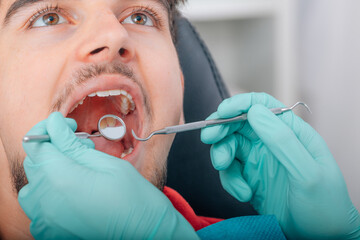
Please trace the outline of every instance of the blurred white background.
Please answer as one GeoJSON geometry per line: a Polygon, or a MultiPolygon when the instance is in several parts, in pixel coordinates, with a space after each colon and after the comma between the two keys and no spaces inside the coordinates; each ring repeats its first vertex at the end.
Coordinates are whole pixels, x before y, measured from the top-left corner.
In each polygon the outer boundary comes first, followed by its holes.
{"type": "Polygon", "coordinates": [[[290,105],[300,100],[305,102],[311,107],[313,114],[308,114],[304,111],[296,111],[322,135],[338,163],[346,181],[351,198],[355,206],[360,210],[360,130],[359,122],[360,116],[360,102],[359,98],[360,82],[360,1],[356,0],[203,0],[188,0],[188,4],[183,8],[183,12],[192,22],[207,44],[232,94],[243,92],[266,92],[276,97],[286,105],[290,105]]]}

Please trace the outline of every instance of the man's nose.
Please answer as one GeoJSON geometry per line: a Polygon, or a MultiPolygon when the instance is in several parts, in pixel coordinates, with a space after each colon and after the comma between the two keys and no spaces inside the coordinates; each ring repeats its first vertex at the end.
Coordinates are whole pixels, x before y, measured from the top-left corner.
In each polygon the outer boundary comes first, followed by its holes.
{"type": "Polygon", "coordinates": [[[108,13],[100,15],[88,24],[82,32],[85,33],[79,47],[78,56],[80,61],[89,63],[94,62],[110,62],[117,59],[124,63],[128,63],[134,57],[134,48],[132,42],[130,41],[128,32],[115,16],[115,15],[108,13]]]}

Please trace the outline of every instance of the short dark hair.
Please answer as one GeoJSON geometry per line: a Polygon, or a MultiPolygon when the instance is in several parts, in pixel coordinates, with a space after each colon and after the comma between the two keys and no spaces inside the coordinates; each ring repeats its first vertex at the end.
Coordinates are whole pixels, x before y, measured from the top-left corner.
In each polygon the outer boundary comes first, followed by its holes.
{"type": "Polygon", "coordinates": [[[170,30],[172,38],[174,43],[176,43],[176,22],[175,23],[176,18],[180,16],[180,11],[179,13],[178,6],[181,4],[183,4],[187,1],[185,0],[165,0],[165,3],[167,6],[169,18],[170,30]]]}

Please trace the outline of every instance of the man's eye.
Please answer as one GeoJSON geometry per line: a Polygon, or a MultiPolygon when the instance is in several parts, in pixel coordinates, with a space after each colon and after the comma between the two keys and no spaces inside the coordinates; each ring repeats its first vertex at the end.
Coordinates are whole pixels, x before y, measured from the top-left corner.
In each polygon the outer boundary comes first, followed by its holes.
{"type": "Polygon", "coordinates": [[[151,18],[146,15],[142,13],[134,13],[125,19],[122,23],[129,24],[133,24],[149,26],[154,26],[154,24],[151,18]]]}
{"type": "Polygon", "coordinates": [[[39,18],[33,23],[32,27],[43,27],[57,25],[64,23],[68,22],[67,21],[65,18],[60,15],[56,13],[48,13],[39,18]]]}

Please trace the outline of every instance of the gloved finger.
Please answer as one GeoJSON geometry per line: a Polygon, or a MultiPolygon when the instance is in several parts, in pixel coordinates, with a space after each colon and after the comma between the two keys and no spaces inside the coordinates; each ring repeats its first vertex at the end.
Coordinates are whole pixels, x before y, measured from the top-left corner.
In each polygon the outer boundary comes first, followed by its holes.
{"type": "Polygon", "coordinates": [[[222,170],[227,169],[235,158],[235,155],[237,146],[237,142],[234,135],[230,135],[219,142],[211,146],[210,153],[213,166],[216,170],[222,170]]]}
{"type": "Polygon", "coordinates": [[[41,176],[45,175],[49,172],[53,171],[58,172],[65,168],[69,168],[69,163],[71,164],[70,160],[63,154],[53,145],[49,143],[42,143],[37,145],[39,147],[33,149],[24,160],[23,165],[27,179],[29,183],[38,181],[41,176]]]}
{"type": "MultiPolygon", "coordinates": [[[[263,104],[269,108],[284,107],[284,104],[283,104],[271,96],[265,93],[247,93],[245,94],[240,94],[224,100],[219,106],[217,111],[211,115],[206,119],[229,118],[234,117],[239,115],[243,113],[247,113],[251,106],[255,104],[263,104]]],[[[225,137],[235,132],[236,131],[244,135],[249,139],[257,139],[256,135],[248,125],[246,121],[243,122],[220,125],[209,127],[202,129],[201,134],[201,141],[207,144],[213,144],[221,140],[225,137]]]]}
{"type": "MultiPolygon", "coordinates": [[[[244,122],[239,122],[241,123],[227,124],[217,125],[209,127],[203,128],[201,131],[201,141],[206,144],[212,144],[216,143],[220,141],[227,136],[231,135],[232,134],[236,131],[243,126],[244,122]]],[[[217,112],[215,112],[208,117],[207,120],[212,119],[218,119],[219,117],[217,112]]]]}
{"type": "Polygon", "coordinates": [[[248,111],[248,121],[256,133],[273,154],[287,170],[291,176],[298,180],[307,178],[308,177],[305,175],[314,176],[316,168],[313,158],[299,140],[293,131],[281,120],[268,109],[261,105],[255,105],[248,111]]]}
{"type": "Polygon", "coordinates": [[[229,118],[237,116],[243,113],[247,113],[251,107],[255,104],[260,104],[265,106],[268,108],[272,108],[285,107],[282,103],[271,96],[265,93],[246,93],[244,94],[239,94],[232,97],[224,100],[219,106],[217,111],[220,118],[229,118]]]}
{"type": "Polygon", "coordinates": [[[225,138],[221,141],[213,145],[212,146],[210,152],[212,163],[216,170],[224,170],[228,168],[236,157],[239,159],[246,159],[251,149],[251,145],[250,141],[243,136],[235,133],[225,138]]]}
{"type": "MultiPolygon", "coordinates": [[[[49,162],[56,158],[56,156],[60,154],[51,142],[26,142],[28,143],[23,143],[23,147],[28,157],[24,161],[24,165],[25,171],[29,179],[30,172],[30,168],[33,171],[32,165],[45,164],[49,162]]],[[[46,127],[49,119],[47,119],[40,122],[33,127],[26,135],[44,135],[48,134],[46,127]]],[[[74,120],[66,119],[66,121],[72,129],[76,129],[76,121],[74,126],[74,120]]]]}
{"type": "MultiPolygon", "coordinates": [[[[49,116],[47,126],[47,130],[51,138],[51,142],[63,153],[68,156],[75,151],[80,152],[89,148],[85,145],[79,140],[74,133],[74,129],[70,128],[62,114],[58,112],[54,112],[49,116]]],[[[72,121],[73,124],[77,122],[72,121]]]]}
{"type": "Polygon", "coordinates": [[[91,149],[95,149],[95,145],[93,141],[90,139],[79,139],[79,140],[81,143],[82,144],[86,146],[91,149]]]}
{"type": "MultiPolygon", "coordinates": [[[[70,128],[73,132],[75,132],[77,128],[77,124],[75,120],[71,118],[64,118],[66,122],[66,123],[70,128]]],[[[58,113],[56,114],[60,114],[62,117],[62,114],[58,113]]]]}
{"type": "Polygon", "coordinates": [[[230,167],[223,171],[220,171],[220,178],[222,185],[226,191],[234,197],[241,202],[247,202],[251,200],[253,193],[251,188],[245,180],[242,175],[242,166],[240,162],[238,161],[233,161],[230,167]]]}
{"type": "MultiPolygon", "coordinates": [[[[37,148],[42,144],[50,144],[46,142],[23,142],[22,144],[25,152],[30,158],[35,156],[33,154],[35,153],[37,148]]],[[[47,121],[47,119],[42,121],[37,124],[30,130],[28,132],[26,135],[30,136],[31,135],[46,135],[47,133],[46,127],[47,121]]]]}
{"type": "MultiPolygon", "coordinates": [[[[311,126],[299,117],[295,115],[295,114],[291,112],[287,112],[278,117],[291,129],[292,129],[295,134],[299,140],[308,151],[315,160],[320,161],[328,161],[333,158],[333,157],[324,140],[311,126]]],[[[335,164],[335,160],[334,161],[335,164]]]]}
{"type": "Polygon", "coordinates": [[[19,191],[18,196],[18,201],[21,207],[29,219],[32,220],[31,215],[32,217],[32,213],[31,210],[33,209],[32,204],[33,203],[27,200],[27,199],[29,195],[31,192],[31,188],[29,184],[27,184],[19,191]]]}
{"type": "MultiPolygon", "coordinates": [[[[77,128],[77,124],[75,120],[70,118],[65,118],[66,123],[70,128],[73,132],[75,132],[77,128]]],[[[79,142],[80,140],[81,144],[83,144],[90,148],[94,149],[95,147],[95,145],[93,141],[89,139],[83,139],[79,138],[79,142]]]]}
{"type": "Polygon", "coordinates": [[[39,197],[40,199],[39,192],[39,191],[44,192],[48,191],[41,188],[43,187],[38,187],[34,184],[27,184],[19,191],[18,196],[18,201],[21,207],[27,216],[31,221],[38,215],[39,211],[40,204],[39,197]]]}
{"type": "MultiPolygon", "coordinates": [[[[48,133],[46,128],[48,120],[49,119],[45,119],[36,124],[32,129],[28,131],[26,135],[28,136],[33,135],[47,135],[48,133]]],[[[23,141],[23,147],[26,153],[31,152],[31,149],[39,145],[40,144],[47,143],[45,142],[28,142],[24,143],[23,141]]],[[[77,127],[75,120],[66,118],[66,122],[73,131],[75,131],[77,127]]]]}

